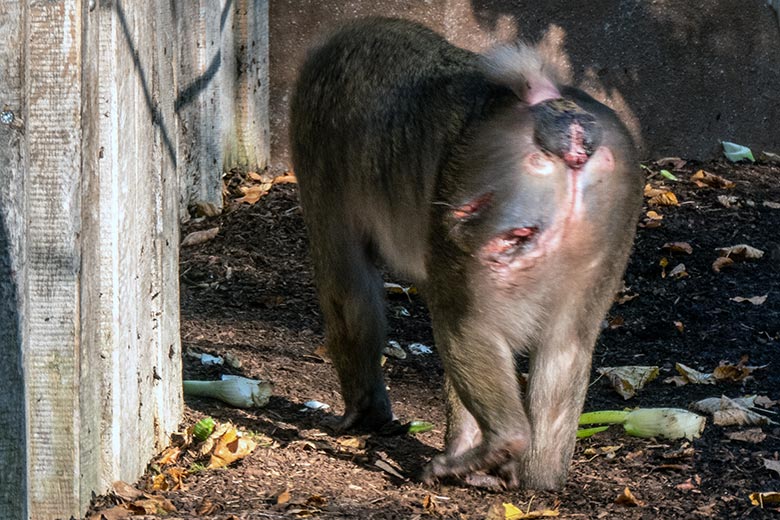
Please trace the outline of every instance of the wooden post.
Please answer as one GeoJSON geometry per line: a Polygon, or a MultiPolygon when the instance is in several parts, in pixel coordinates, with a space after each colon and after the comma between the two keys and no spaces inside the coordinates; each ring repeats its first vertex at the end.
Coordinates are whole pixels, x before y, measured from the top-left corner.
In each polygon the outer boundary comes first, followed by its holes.
{"type": "Polygon", "coordinates": [[[178,152],[183,193],[182,208],[194,202],[206,202],[222,207],[222,174],[236,167],[244,171],[260,171],[266,168],[269,154],[268,87],[268,0],[190,0],[177,4],[175,20],[179,40],[178,57],[179,90],[175,106],[178,122],[182,129],[178,152]]]}
{"type": "Polygon", "coordinates": [[[178,302],[178,234],[177,121],[174,115],[176,38],[172,1],[146,2],[53,0],[49,2],[0,0],[0,132],[0,350],[3,354],[0,375],[7,393],[0,403],[0,518],[41,520],[82,516],[93,492],[103,492],[115,479],[135,480],[178,425],[182,411],[178,302]]]}

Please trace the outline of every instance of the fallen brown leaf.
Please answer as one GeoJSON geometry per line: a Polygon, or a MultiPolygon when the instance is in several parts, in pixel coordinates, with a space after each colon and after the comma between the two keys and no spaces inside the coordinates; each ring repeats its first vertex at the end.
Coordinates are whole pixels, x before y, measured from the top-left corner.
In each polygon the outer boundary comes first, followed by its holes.
{"type": "Polygon", "coordinates": [[[731,440],[756,444],[763,442],[767,436],[760,428],[752,428],[746,430],[726,433],[726,437],[731,440]]]}
{"type": "Polygon", "coordinates": [[[217,503],[208,498],[204,498],[196,510],[197,514],[201,516],[211,515],[220,511],[222,507],[217,503]]]}
{"type": "Polygon", "coordinates": [[[290,489],[286,489],[286,490],[279,494],[276,498],[276,504],[285,504],[290,501],[291,497],[290,489]]]}
{"type": "Polygon", "coordinates": [[[667,251],[671,253],[682,253],[690,255],[693,251],[692,247],[689,243],[685,242],[666,242],[661,248],[662,251],[667,251]]]}
{"type": "Polygon", "coordinates": [[[239,432],[235,428],[231,428],[219,439],[212,453],[208,468],[212,469],[226,466],[237,460],[244,458],[254,451],[257,445],[254,440],[246,436],[239,436],[239,432]]]}
{"type": "Polygon", "coordinates": [[[669,190],[665,192],[652,197],[648,200],[648,204],[652,205],[665,206],[678,206],[679,202],[675,194],[669,190]]]}
{"type": "Polygon", "coordinates": [[[274,185],[278,184],[293,183],[297,183],[297,179],[295,175],[293,174],[289,174],[287,175],[279,176],[274,178],[272,182],[274,185]]]}
{"type": "Polygon", "coordinates": [[[731,189],[735,187],[735,183],[724,178],[700,169],[691,177],[691,181],[695,183],[699,187],[707,187],[716,188],[731,189]]]}
{"type": "Polygon", "coordinates": [[[646,504],[635,497],[627,486],[623,491],[617,498],[615,501],[616,504],[631,507],[642,507],[646,504]]]}
{"type": "Polygon", "coordinates": [[[725,257],[719,257],[713,262],[712,266],[713,272],[720,273],[723,268],[733,266],[735,262],[731,258],[725,257]]]}
{"type": "Polygon", "coordinates": [[[250,186],[245,186],[239,187],[244,195],[242,197],[235,199],[235,203],[246,203],[251,205],[256,203],[259,199],[268,193],[273,183],[268,182],[262,184],[250,186]]]}
{"type": "Polygon", "coordinates": [[[739,244],[734,246],[719,248],[716,249],[720,256],[730,258],[735,261],[757,260],[763,257],[764,251],[758,249],[746,244],[739,244]]]}
{"type": "Polygon", "coordinates": [[[112,485],[112,487],[114,494],[124,501],[129,502],[138,499],[143,496],[143,492],[139,490],[131,485],[123,481],[115,481],[112,485]]]}
{"type": "Polygon", "coordinates": [[[167,498],[157,495],[144,494],[145,498],[134,501],[126,506],[135,514],[157,515],[156,514],[175,512],[176,511],[175,507],[167,498]]]}
{"type": "Polygon", "coordinates": [[[122,520],[131,517],[132,512],[122,505],[121,505],[99,511],[89,516],[87,520],[122,520]]]}
{"type": "Polygon", "coordinates": [[[196,231],[189,234],[182,240],[181,245],[183,247],[191,246],[200,244],[211,240],[217,236],[219,232],[220,227],[216,227],[206,230],[196,231]]]}
{"type": "Polygon", "coordinates": [[[178,461],[181,454],[181,448],[176,446],[172,446],[167,448],[159,458],[158,463],[163,466],[172,464],[178,461]]]}

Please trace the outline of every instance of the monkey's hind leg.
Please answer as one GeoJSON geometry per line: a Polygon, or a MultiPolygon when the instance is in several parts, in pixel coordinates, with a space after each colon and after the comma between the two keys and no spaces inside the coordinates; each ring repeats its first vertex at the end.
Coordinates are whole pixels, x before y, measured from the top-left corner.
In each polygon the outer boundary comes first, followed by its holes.
{"type": "Polygon", "coordinates": [[[343,228],[333,233],[314,232],[312,238],[312,254],[325,324],[327,348],[338,374],[345,406],[345,414],[333,426],[339,431],[355,427],[378,429],[392,421],[393,416],[382,373],[381,356],[385,338],[386,319],[384,313],[384,295],[382,278],[371,257],[369,248],[343,228]]]}

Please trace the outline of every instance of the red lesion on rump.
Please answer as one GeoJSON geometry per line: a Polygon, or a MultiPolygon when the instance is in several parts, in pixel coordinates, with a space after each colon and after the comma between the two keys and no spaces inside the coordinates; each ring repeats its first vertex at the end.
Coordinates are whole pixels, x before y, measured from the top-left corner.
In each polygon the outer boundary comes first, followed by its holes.
{"type": "Polygon", "coordinates": [[[485,207],[489,205],[493,197],[493,192],[488,192],[452,210],[452,216],[458,220],[462,220],[470,218],[480,213],[485,207]]]}
{"type": "Polygon", "coordinates": [[[536,227],[522,227],[511,229],[493,238],[485,245],[481,249],[481,255],[483,259],[491,263],[498,264],[508,264],[514,257],[518,250],[535,236],[538,230],[536,227]]]}
{"type": "Polygon", "coordinates": [[[583,166],[588,161],[589,157],[584,141],[584,129],[578,122],[574,122],[570,127],[570,142],[569,149],[564,152],[563,158],[567,165],[573,169],[577,169],[583,166]]]}

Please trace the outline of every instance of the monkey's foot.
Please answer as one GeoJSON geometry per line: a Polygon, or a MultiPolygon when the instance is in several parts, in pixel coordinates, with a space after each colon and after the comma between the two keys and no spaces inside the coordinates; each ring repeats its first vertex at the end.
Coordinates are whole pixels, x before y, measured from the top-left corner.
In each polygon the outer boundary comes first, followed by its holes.
{"type": "Polygon", "coordinates": [[[383,433],[387,430],[396,429],[401,426],[394,414],[388,410],[348,411],[342,416],[330,416],[323,419],[322,424],[329,429],[339,434],[349,430],[362,430],[383,433]]]}
{"type": "Polygon", "coordinates": [[[455,478],[473,486],[490,489],[510,489],[519,487],[520,481],[517,461],[519,457],[527,448],[529,444],[527,437],[522,436],[498,442],[484,443],[462,454],[453,456],[442,455],[436,456],[426,468],[423,474],[423,481],[429,484],[438,479],[455,478]]]}

